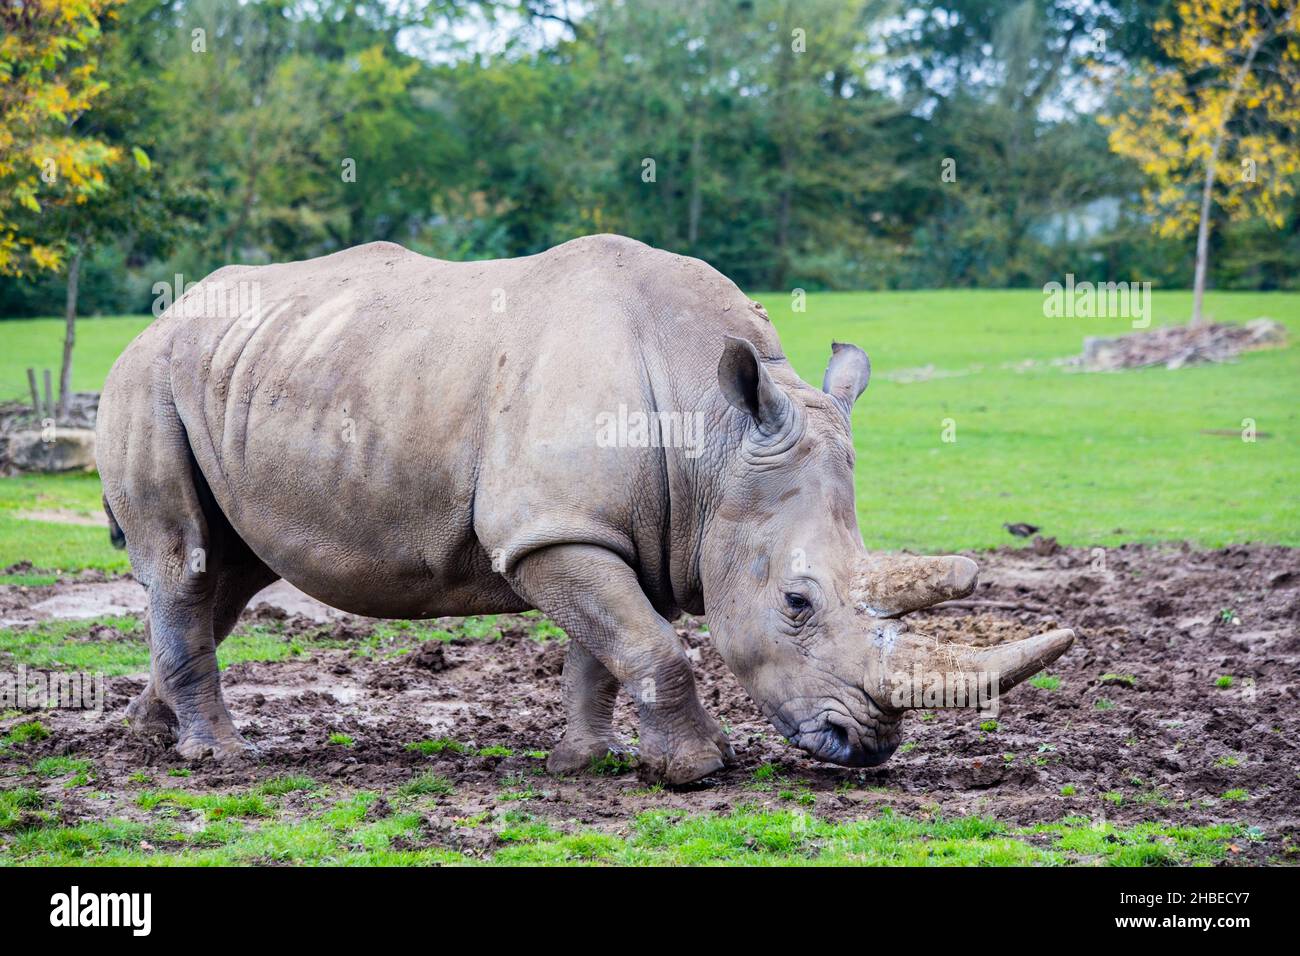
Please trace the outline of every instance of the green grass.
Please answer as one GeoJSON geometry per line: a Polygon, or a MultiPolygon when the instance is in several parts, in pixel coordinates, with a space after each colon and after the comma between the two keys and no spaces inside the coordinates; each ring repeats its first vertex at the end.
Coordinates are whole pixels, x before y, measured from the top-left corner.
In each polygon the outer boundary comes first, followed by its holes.
{"type": "MultiPolygon", "coordinates": [[[[50,368],[56,387],[60,369],[64,331],[63,319],[7,320],[0,324],[6,346],[0,353],[0,400],[29,398],[30,393],[26,376],[27,367],[35,368],[39,383],[42,369],[50,368]]],[[[77,340],[74,353],[72,384],[74,391],[98,391],[117,357],[129,342],[152,322],[152,316],[129,316],[80,319],[77,324],[77,340]]]]}
{"type": "Polygon", "coordinates": [[[439,755],[445,753],[465,754],[473,749],[469,745],[447,738],[427,740],[406,743],[405,749],[429,756],[439,755]]]}
{"type": "Polygon", "coordinates": [[[452,783],[445,778],[431,772],[427,772],[416,777],[399,787],[398,791],[402,796],[444,795],[452,793],[454,789],[452,783]]]}
{"type": "MultiPolygon", "coordinates": [[[[1077,375],[1045,363],[1080,352],[1084,336],[1118,334],[1130,329],[1126,320],[1045,319],[1042,294],[1032,290],[964,291],[821,293],[808,296],[806,313],[793,313],[786,293],[755,293],[770,312],[793,364],[808,382],[820,383],[832,339],[858,343],[872,356],[874,380],[854,410],[858,506],[864,537],[870,547],[950,550],[1011,544],[1002,521],[1030,520],[1065,544],[1107,546],[1129,541],[1189,540],[1208,547],[1247,541],[1300,545],[1300,497],[1293,493],[1292,477],[1300,468],[1300,346],[1249,354],[1232,365],[1077,375]],[[1270,436],[1248,443],[1202,431],[1239,430],[1245,417],[1270,436]],[[907,384],[893,379],[900,371],[933,365],[935,377],[907,384]],[[944,419],[956,422],[956,443],[939,439],[944,419]],[[1009,366],[1028,360],[1043,363],[1020,371],[1009,366]]],[[[18,519],[17,512],[56,509],[99,518],[99,489],[95,476],[0,478],[0,568],[27,559],[39,569],[126,568],[125,555],[110,548],[103,528],[18,519]]],[[[26,395],[25,367],[57,366],[62,333],[60,320],[5,321],[6,348],[0,358],[0,397],[26,395]]],[[[147,323],[147,316],[83,321],[80,325],[73,386],[96,390],[119,352],[147,323]]],[[[1267,315],[1300,336],[1300,295],[1283,293],[1211,293],[1206,309],[1214,319],[1240,321],[1267,315]]],[[[1180,321],[1189,313],[1189,293],[1156,291],[1153,326],[1180,321]]],[[[491,617],[477,620],[481,638],[497,637],[491,617]]],[[[542,641],[560,635],[541,624],[531,634],[542,641]]]]}
{"type": "Polygon", "coordinates": [[[318,802],[308,816],[290,817],[266,785],[245,792],[194,794],[174,790],[141,792],[135,801],[147,820],[112,819],[60,826],[42,794],[31,788],[0,789],[0,862],[27,865],[238,865],[276,863],[315,865],[901,865],[926,866],[1105,864],[1116,865],[1211,865],[1226,855],[1228,843],[1249,836],[1238,826],[1185,827],[1146,823],[1125,827],[1078,818],[1027,828],[1014,828],[983,817],[915,819],[886,810],[868,819],[833,823],[802,810],[740,807],[727,814],[690,814],[670,808],[643,812],[616,833],[537,817],[521,807],[459,821],[458,826],[493,829],[499,846],[487,855],[465,854],[424,840],[422,807],[447,790],[423,776],[397,790],[386,804],[373,792],[336,794],[318,802]]]}
{"type": "MultiPolygon", "coordinates": [[[[142,619],[134,616],[102,616],[94,619],[69,619],[45,621],[32,625],[0,629],[0,660],[42,669],[61,669],[100,673],[111,677],[148,671],[149,655],[144,639],[142,619]],[[86,639],[91,630],[104,625],[117,632],[117,640],[86,639]]],[[[273,625],[242,624],[218,648],[218,662],[223,669],[233,664],[248,661],[279,661],[308,655],[313,647],[333,647],[340,642],[306,634],[287,637],[273,625]]]]}
{"type": "MultiPolygon", "coordinates": [[[[68,474],[64,475],[28,475],[0,478],[0,570],[22,561],[29,561],[38,569],[76,570],[94,568],[122,572],[130,569],[125,553],[111,548],[106,522],[95,526],[38,520],[22,517],[25,512],[63,512],[82,518],[104,522],[99,479],[95,474],[68,474]]],[[[2,582],[27,585],[53,583],[49,575],[36,575],[2,582]]],[[[1,327],[20,323],[5,322],[1,327]]]]}
{"type": "MultiPolygon", "coordinates": [[[[1128,541],[1189,540],[1209,547],[1245,540],[1300,545],[1300,497],[1294,494],[1294,475],[1300,468],[1300,347],[1247,354],[1237,364],[1108,374],[1072,374],[1047,365],[1020,372],[1003,365],[1078,354],[1085,336],[1119,334],[1129,329],[1126,320],[1047,319],[1042,314],[1042,293],[1016,290],[809,295],[806,313],[792,314],[789,294],[760,294],[798,371],[810,383],[820,383],[832,339],[860,344],[872,356],[874,380],[854,410],[858,512],[869,547],[931,550],[987,547],[1012,542],[1000,525],[1004,521],[1031,521],[1065,544],[1106,546],[1128,541]],[[964,374],[908,384],[887,380],[892,372],[925,366],[964,374]],[[1247,417],[1272,436],[1252,443],[1202,433],[1203,429],[1239,430],[1247,417]],[[957,442],[940,441],[941,422],[956,421],[957,442]]],[[[1240,321],[1266,315],[1287,325],[1293,340],[1300,335],[1300,294],[1218,293],[1207,297],[1207,311],[1214,319],[1240,321]]],[[[1181,321],[1190,313],[1188,292],[1155,292],[1153,326],[1181,321]]]]}

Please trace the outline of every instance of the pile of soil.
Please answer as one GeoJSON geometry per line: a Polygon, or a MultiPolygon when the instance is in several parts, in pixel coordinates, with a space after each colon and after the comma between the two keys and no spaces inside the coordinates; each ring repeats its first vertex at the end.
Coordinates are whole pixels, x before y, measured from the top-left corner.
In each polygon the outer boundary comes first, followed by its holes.
{"type": "Polygon", "coordinates": [[[1092,337],[1085,339],[1083,355],[1071,361],[1087,371],[1105,371],[1162,365],[1171,370],[1192,364],[1232,361],[1240,352],[1285,345],[1286,327],[1272,319],[1258,318],[1244,324],[1228,323],[1206,323],[1199,325],[1174,325],[1136,332],[1113,338],[1092,337]]]}
{"type": "MultiPolygon", "coordinates": [[[[525,808],[560,829],[591,827],[620,831],[637,812],[659,808],[726,812],[743,803],[799,809],[833,820],[870,817],[886,806],[904,814],[984,815],[1020,826],[1068,817],[1203,825],[1229,823],[1254,828],[1231,849],[1231,862],[1296,859],[1300,827],[1300,550],[1249,545],[1215,550],[1127,545],[1102,553],[1064,547],[1047,556],[1028,548],[971,554],[981,565],[981,584],[966,607],[937,608],[908,617],[919,631],[978,644],[1017,639],[1060,625],[1076,628],[1077,643],[1037,685],[1025,683],[1004,697],[995,727],[971,710],[910,713],[903,726],[904,747],[883,767],[862,770],[817,763],[784,741],[768,724],[719,658],[701,621],[684,617],[677,625],[707,709],[729,729],[739,763],[690,789],[650,791],[631,773],[551,778],[531,752],[552,747],[562,731],[561,675],[565,643],[530,639],[531,618],[499,617],[500,640],[467,639],[412,647],[412,653],[358,655],[345,642],[371,634],[378,622],[347,616],[330,624],[298,614],[252,613],[283,626],[285,640],[326,628],[345,645],[329,649],[304,641],[308,656],[230,666],[222,677],[227,701],[243,733],[261,749],[260,761],[243,766],[193,765],[185,790],[235,790],[280,774],[305,774],[334,787],[388,789],[430,769],[451,781],[455,792],[436,798],[441,821],[521,806],[500,795],[523,778],[537,791],[525,808]],[[446,737],[466,746],[431,756],[405,749],[408,742],[446,737]],[[344,748],[326,743],[329,734],[347,733],[356,745],[344,748]],[[508,748],[512,756],[478,755],[483,747],[508,748]],[[770,763],[777,781],[754,773],[770,763]],[[815,802],[791,803],[794,790],[815,802]]],[[[122,727],[122,710],[145,682],[140,674],[106,680],[107,704],[100,716],[61,710],[40,715],[51,737],[23,745],[21,763],[65,753],[95,761],[97,794],[28,775],[22,785],[45,787],[70,821],[139,816],[137,771],[162,781],[169,769],[187,766],[171,749],[132,738],[122,727]]],[[[620,698],[615,721],[625,740],[636,736],[635,712],[620,698]]],[[[0,597],[16,603],[53,596],[58,585],[0,597]]],[[[431,823],[429,840],[464,831],[431,823]]],[[[102,627],[92,639],[108,642],[122,637],[102,627]]],[[[13,668],[0,648],[0,671],[13,668]]]]}

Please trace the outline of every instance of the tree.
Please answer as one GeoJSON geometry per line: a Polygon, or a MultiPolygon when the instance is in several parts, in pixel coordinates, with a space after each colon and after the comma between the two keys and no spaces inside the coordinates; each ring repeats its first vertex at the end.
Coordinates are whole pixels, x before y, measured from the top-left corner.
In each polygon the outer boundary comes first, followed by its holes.
{"type": "Polygon", "coordinates": [[[1295,194],[1300,156],[1300,5],[1294,0],[1201,0],[1177,5],[1177,22],[1167,17],[1155,21],[1154,30],[1169,67],[1153,66],[1139,73],[1133,84],[1139,100],[1118,116],[1108,117],[1110,149],[1138,162],[1150,181],[1142,195],[1158,235],[1168,237],[1197,232],[1192,325],[1202,323],[1213,204],[1217,204],[1231,220],[1261,218],[1279,229],[1283,224],[1285,197],[1295,194]]]}
{"type": "Polygon", "coordinates": [[[0,5],[0,274],[22,275],[34,270],[54,270],[61,267],[69,246],[67,235],[46,232],[43,214],[50,209],[84,203],[105,188],[104,170],[121,156],[116,148],[98,139],[79,135],[72,127],[107,86],[96,78],[97,61],[89,52],[100,36],[100,20],[123,0],[32,0],[22,3],[6,2],[0,5]]]}

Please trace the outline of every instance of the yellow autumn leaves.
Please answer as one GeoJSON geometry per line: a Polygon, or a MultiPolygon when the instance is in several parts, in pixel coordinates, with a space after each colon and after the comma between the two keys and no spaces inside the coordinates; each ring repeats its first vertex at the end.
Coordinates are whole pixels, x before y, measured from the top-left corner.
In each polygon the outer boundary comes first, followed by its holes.
{"type": "Polygon", "coordinates": [[[58,207],[82,204],[105,187],[104,170],[122,157],[120,150],[97,140],[76,135],[72,124],[107,87],[95,78],[96,62],[90,51],[100,34],[100,21],[124,0],[28,0],[21,4],[3,4],[0,15],[0,274],[21,275],[34,270],[55,270],[63,264],[64,239],[38,227],[40,215],[58,207]]]}
{"type": "Polygon", "coordinates": [[[1211,179],[1214,201],[1234,219],[1261,218],[1278,228],[1284,223],[1280,200],[1294,193],[1300,162],[1300,5],[1296,0],[1201,0],[1177,4],[1178,24],[1164,18],[1154,24],[1156,39],[1172,66],[1146,69],[1133,77],[1128,93],[1132,105],[1127,111],[1101,120],[1109,129],[1110,149],[1137,162],[1148,180],[1142,199],[1161,237],[1183,236],[1196,229],[1200,218],[1200,195],[1207,178],[1211,179]]]}

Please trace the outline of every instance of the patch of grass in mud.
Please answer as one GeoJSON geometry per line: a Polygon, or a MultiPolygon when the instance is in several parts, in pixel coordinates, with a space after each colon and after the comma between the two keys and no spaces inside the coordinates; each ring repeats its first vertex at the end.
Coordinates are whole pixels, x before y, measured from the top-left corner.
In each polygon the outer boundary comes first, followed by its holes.
{"type": "Polygon", "coordinates": [[[399,620],[381,622],[375,626],[370,638],[357,648],[357,652],[367,655],[380,650],[385,644],[420,642],[431,640],[450,642],[456,638],[456,634],[429,621],[415,621],[399,620]]]}
{"type": "Polygon", "coordinates": [[[473,749],[468,745],[449,738],[438,738],[407,743],[404,749],[428,756],[440,755],[446,753],[464,754],[469,752],[473,749]]]}
{"type": "Polygon", "coordinates": [[[26,627],[0,628],[0,660],[7,664],[24,664],[30,668],[45,670],[72,670],[116,676],[148,669],[148,649],[143,640],[143,622],[135,616],[102,616],[96,618],[76,620],[53,620],[26,627]]]}
{"type": "Polygon", "coordinates": [[[0,831],[8,830],[25,823],[29,826],[43,818],[44,799],[40,792],[30,787],[20,787],[11,789],[0,789],[0,831]]]}
{"type": "Polygon", "coordinates": [[[163,806],[203,812],[207,820],[214,820],[233,817],[265,817],[273,815],[273,808],[260,793],[221,793],[199,794],[173,790],[159,791],[146,790],[140,793],[136,799],[138,806],[147,811],[163,806]]]}
{"type": "Polygon", "coordinates": [[[1224,859],[1232,842],[1252,838],[1241,826],[1175,827],[1148,823],[1125,827],[1077,817],[1031,828],[1016,828],[982,817],[915,819],[885,809],[873,818],[835,823],[800,810],[742,806],[727,814],[694,814],[666,808],[644,812],[612,832],[534,815],[522,803],[429,828],[429,798],[445,795],[445,780],[422,774],[385,797],[369,791],[338,794],[306,777],[274,777],[244,792],[198,794],[172,790],[141,792],[136,805],[150,816],[146,821],[115,819],[54,827],[49,798],[30,788],[0,791],[0,864],[195,865],[299,864],[350,865],[948,865],[1060,865],[1064,864],[1175,865],[1211,863],[1224,859]],[[458,850],[459,833],[487,829],[496,834],[485,849],[458,850]],[[281,800],[298,791],[310,791],[310,798],[288,810],[281,800]],[[186,820],[186,813],[200,814],[199,827],[186,820]]]}
{"type": "MultiPolygon", "coordinates": [[[[46,621],[31,625],[0,629],[0,661],[45,670],[75,670],[114,676],[146,672],[149,665],[148,648],[144,641],[143,618],[132,615],[46,621]]],[[[341,646],[321,635],[327,631],[288,634],[275,622],[242,624],[218,648],[218,662],[222,669],[238,663],[255,661],[276,662],[307,656],[314,647],[341,646]]]]}
{"type": "Polygon", "coordinates": [[[218,647],[218,664],[223,669],[237,663],[258,661],[263,662],[275,662],[308,656],[311,635],[286,635],[279,629],[260,624],[240,626],[218,647]]]}
{"type": "Polygon", "coordinates": [[[13,725],[6,734],[0,738],[0,748],[40,741],[50,736],[49,730],[37,719],[13,725]]]}
{"type": "Polygon", "coordinates": [[[1055,848],[1068,854],[1075,863],[1103,863],[1120,866],[1209,865],[1225,858],[1233,841],[1251,837],[1241,825],[1181,826],[1153,823],[1140,823],[1127,827],[1072,816],[1056,823],[1036,826],[1024,832],[1055,836],[1055,848]]]}
{"type": "Polygon", "coordinates": [[[398,793],[403,796],[447,795],[454,791],[454,785],[445,778],[432,772],[428,772],[417,776],[398,788],[398,793]]]}
{"type": "Polygon", "coordinates": [[[257,788],[261,793],[270,796],[282,796],[291,792],[316,790],[319,786],[311,777],[291,775],[286,775],[272,778],[261,783],[257,788]]]}

